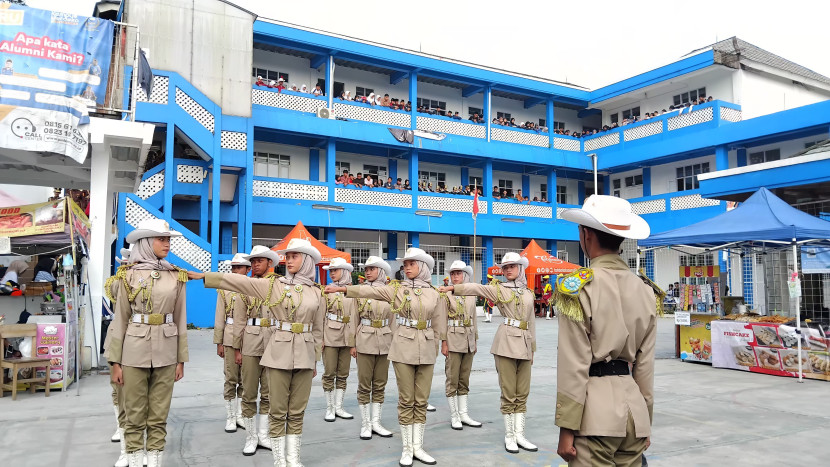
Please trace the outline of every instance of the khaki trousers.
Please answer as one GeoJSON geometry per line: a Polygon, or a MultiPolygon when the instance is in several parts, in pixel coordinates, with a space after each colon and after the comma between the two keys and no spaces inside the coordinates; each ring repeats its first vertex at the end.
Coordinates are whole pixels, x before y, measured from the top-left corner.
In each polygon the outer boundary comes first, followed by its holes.
{"type": "Polygon", "coordinates": [[[311,390],[313,375],[313,369],[304,369],[286,370],[270,368],[268,372],[269,386],[271,393],[271,401],[269,418],[270,432],[270,437],[281,437],[287,434],[302,434],[304,413],[308,402],[311,390]]]}
{"type": "Polygon", "coordinates": [[[144,449],[144,431],[147,431],[146,446],[148,451],[156,450],[163,451],[165,446],[167,420],[171,402],[175,376],[176,364],[158,368],[139,368],[127,366],[122,366],[124,384],[122,389],[126,416],[125,425],[126,449],[128,453],[144,449]]]}
{"type": "MultiPolygon", "coordinates": [[[[112,394],[111,394],[113,406],[114,405],[118,407],[118,425],[121,429],[125,427],[126,419],[125,409],[124,405],[123,396],[123,392],[120,385],[115,383],[111,382],[112,394]]],[[[109,365],[110,373],[112,373],[112,365],[109,365]]]]}
{"type": "Polygon", "coordinates": [[[384,398],[385,389],[388,379],[388,375],[389,361],[386,354],[381,355],[358,353],[357,358],[358,379],[357,398],[359,404],[363,405],[371,403],[384,403],[384,398]]]}
{"type": "Polygon", "coordinates": [[[529,394],[531,378],[531,364],[530,360],[524,360],[516,359],[494,355],[496,368],[501,391],[501,414],[526,413],[526,405],[529,394]]]}
{"type": "Polygon", "coordinates": [[[243,389],[241,371],[241,365],[237,365],[235,361],[235,351],[233,347],[229,346],[224,346],[224,374],[225,378],[224,385],[224,400],[230,400],[243,396],[243,389]]]}
{"type": "Polygon", "coordinates": [[[646,438],[636,438],[634,420],[629,413],[627,424],[626,437],[575,436],[574,445],[577,452],[577,457],[567,465],[578,467],[598,466],[639,467],[642,463],[642,456],[646,446],[646,438]]]}
{"type": "Polygon", "coordinates": [[[350,347],[327,347],[323,348],[323,353],[322,357],[324,366],[324,373],[322,377],[322,385],[324,391],[332,391],[336,388],[345,390],[350,368],[350,347]]]}
{"type": "Polygon", "coordinates": [[[245,418],[250,418],[257,414],[257,396],[259,393],[260,401],[259,414],[267,414],[270,412],[269,395],[269,381],[267,373],[267,368],[260,365],[261,357],[249,356],[243,355],[241,372],[242,380],[242,416],[245,418]]]}
{"type": "Polygon", "coordinates": [[[450,397],[458,395],[465,395],[469,394],[469,381],[475,352],[457,353],[459,352],[449,352],[445,360],[446,390],[446,396],[450,397]]]}
{"type": "Polygon", "coordinates": [[[426,412],[432,381],[434,365],[410,365],[393,361],[399,394],[398,411],[399,424],[403,425],[422,424],[426,423],[426,412]]]}

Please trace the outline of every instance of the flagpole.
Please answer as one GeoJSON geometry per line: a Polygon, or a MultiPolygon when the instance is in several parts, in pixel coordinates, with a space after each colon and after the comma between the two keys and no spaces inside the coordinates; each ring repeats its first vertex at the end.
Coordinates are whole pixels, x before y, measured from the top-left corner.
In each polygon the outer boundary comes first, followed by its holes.
{"type": "MultiPolygon", "coordinates": [[[[473,216],[474,222],[474,233],[473,250],[472,261],[473,265],[474,275],[476,277],[477,283],[480,283],[480,276],[477,275],[476,270],[476,266],[475,253],[477,249],[477,229],[476,231],[477,223],[477,213],[473,216]]],[[[474,202],[477,203],[477,198],[478,194],[477,189],[476,182],[474,182],[474,202]]]]}

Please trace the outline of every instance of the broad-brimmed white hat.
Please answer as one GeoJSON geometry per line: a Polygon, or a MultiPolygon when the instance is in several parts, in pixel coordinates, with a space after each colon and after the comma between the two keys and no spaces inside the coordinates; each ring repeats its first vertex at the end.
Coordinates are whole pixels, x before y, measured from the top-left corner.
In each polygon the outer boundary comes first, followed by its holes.
{"type": "Polygon", "coordinates": [[[119,263],[123,264],[128,262],[129,261],[129,257],[132,251],[132,246],[131,244],[129,248],[121,248],[120,251],[120,257],[117,257],[116,260],[119,263]]]}
{"type": "Polygon", "coordinates": [[[279,254],[284,256],[287,252],[295,252],[307,254],[312,258],[315,264],[319,263],[321,261],[322,257],[321,253],[307,240],[298,238],[292,238],[289,242],[286,248],[278,251],[279,254]]]}
{"type": "Polygon", "coordinates": [[[232,259],[228,262],[232,266],[243,266],[250,267],[251,264],[247,257],[244,253],[236,253],[232,259]]]}
{"type": "Polygon", "coordinates": [[[344,259],[339,257],[334,257],[330,262],[328,266],[323,266],[323,270],[343,269],[351,273],[354,269],[353,265],[352,265],[344,259]]]}
{"type": "Polygon", "coordinates": [[[419,248],[412,247],[407,249],[403,258],[396,258],[397,261],[412,260],[421,261],[425,263],[431,271],[434,267],[434,258],[432,257],[423,250],[419,248]]]}
{"type": "Polygon", "coordinates": [[[460,260],[455,260],[451,265],[449,269],[450,273],[454,271],[462,271],[467,273],[469,278],[472,279],[473,275],[473,268],[464,262],[460,260]]]}
{"type": "Polygon", "coordinates": [[[634,239],[646,239],[650,233],[650,228],[647,222],[641,217],[633,212],[631,205],[627,200],[613,196],[603,195],[591,195],[585,201],[581,208],[573,208],[564,210],[560,216],[563,219],[620,237],[634,239]]]}
{"type": "Polygon", "coordinates": [[[126,242],[133,244],[144,238],[161,237],[177,237],[183,235],[179,232],[175,231],[171,229],[168,222],[162,219],[154,218],[153,218],[140,221],[136,229],[129,233],[126,237],[126,242]]]}
{"type": "Polygon", "coordinates": [[[249,261],[254,258],[265,258],[270,260],[273,262],[273,266],[276,266],[280,262],[279,256],[276,252],[265,246],[261,245],[257,245],[252,248],[250,255],[244,255],[244,259],[249,261]]]}
{"type": "Polygon", "coordinates": [[[529,261],[527,258],[522,256],[515,252],[507,252],[503,257],[501,262],[498,266],[503,269],[505,265],[517,264],[521,265],[523,269],[528,267],[529,261]]]}
{"type": "Polygon", "coordinates": [[[386,272],[387,276],[391,276],[391,266],[386,261],[381,258],[377,256],[369,256],[364,264],[360,264],[364,269],[367,267],[378,267],[382,269],[386,272]]]}

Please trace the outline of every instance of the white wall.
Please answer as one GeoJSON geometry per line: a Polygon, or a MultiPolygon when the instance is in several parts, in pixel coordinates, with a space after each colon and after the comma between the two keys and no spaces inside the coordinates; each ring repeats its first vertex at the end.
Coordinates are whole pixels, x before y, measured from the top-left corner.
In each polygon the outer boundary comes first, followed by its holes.
{"type": "Polygon", "coordinates": [[[709,162],[710,166],[710,172],[715,171],[715,156],[711,155],[672,163],[653,166],[651,170],[652,184],[652,195],[658,195],[675,192],[677,189],[676,182],[677,177],[676,168],[705,162],[709,162]]]}
{"type": "MultiPolygon", "coordinates": [[[[625,177],[632,177],[636,175],[642,175],[642,168],[629,171],[611,174],[610,177],[610,189],[609,193],[614,196],[614,180],[620,179],[620,197],[624,199],[629,199],[642,197],[644,185],[638,185],[631,187],[625,187],[625,177]]],[[[647,182],[644,178],[643,183],[647,182]]]]}
{"type": "Polygon", "coordinates": [[[742,77],[742,118],[746,120],[752,118],[798,107],[830,99],[830,92],[810,87],[784,78],[753,70],[746,69],[741,71],[742,77]]]}
{"type": "Polygon", "coordinates": [[[261,68],[282,73],[289,73],[289,85],[296,85],[298,89],[304,84],[308,86],[309,90],[313,89],[318,79],[325,79],[325,66],[321,66],[319,70],[310,68],[310,64],[309,60],[305,58],[275,53],[259,49],[253,49],[253,67],[261,68]]]}
{"type": "Polygon", "coordinates": [[[48,201],[53,194],[53,189],[49,187],[22,185],[14,185],[0,184],[0,207],[44,203],[48,201]],[[4,194],[16,201],[3,202],[6,198],[4,194]],[[21,202],[18,205],[17,201],[21,202]]]}
{"type": "Polygon", "coordinates": [[[747,158],[747,163],[749,164],[750,158],[750,154],[757,152],[779,149],[780,153],[781,159],[785,159],[789,158],[805,149],[805,144],[809,142],[813,143],[819,141],[826,140],[829,134],[825,133],[824,134],[803,138],[802,138],[765,145],[746,148],[747,158]]]}
{"type": "MultiPolygon", "coordinates": [[[[276,154],[287,155],[291,156],[289,170],[289,178],[296,180],[309,180],[309,149],[304,147],[265,142],[257,141],[254,144],[254,152],[266,152],[276,154]]],[[[325,153],[321,151],[321,154],[325,153]]]]}
{"type": "Polygon", "coordinates": [[[524,109],[524,101],[517,100],[494,96],[491,98],[491,119],[496,117],[497,112],[506,112],[511,114],[511,117],[515,119],[517,125],[527,121],[531,121],[538,124],[539,119],[546,119],[546,105],[542,104],[537,105],[529,109],[524,109]]]}
{"type": "Polygon", "coordinates": [[[566,195],[567,199],[565,204],[575,205],[578,204],[579,195],[578,192],[578,180],[574,179],[565,178],[557,177],[557,186],[562,186],[566,187],[566,195]]]}
{"type": "MultiPolygon", "coordinates": [[[[511,172],[493,171],[493,186],[499,186],[499,180],[508,180],[512,181],[512,192],[515,194],[517,190],[522,188],[522,175],[518,173],[511,172]]],[[[492,192],[492,186],[488,189],[492,192]]]]}
{"type": "Polygon", "coordinates": [[[565,126],[565,130],[574,131],[581,131],[583,128],[583,122],[578,116],[578,111],[574,109],[569,109],[558,107],[554,107],[554,121],[559,122],[563,122],[565,126]]]}

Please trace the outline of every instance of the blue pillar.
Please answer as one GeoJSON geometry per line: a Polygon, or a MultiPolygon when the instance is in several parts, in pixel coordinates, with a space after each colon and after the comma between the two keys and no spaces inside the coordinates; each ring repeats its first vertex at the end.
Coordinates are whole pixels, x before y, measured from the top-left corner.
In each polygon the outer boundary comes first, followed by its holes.
{"type": "Polygon", "coordinates": [[[461,168],[461,175],[460,173],[461,185],[463,187],[465,187],[470,184],[469,175],[469,168],[465,166],[461,168]]]}
{"type": "Polygon", "coordinates": [[[232,223],[225,222],[221,223],[220,230],[221,243],[220,254],[233,254],[232,247],[233,249],[232,240],[233,234],[232,223]]]}
{"type": "Polygon", "coordinates": [[[254,174],[253,159],[254,123],[253,119],[247,119],[248,123],[247,130],[247,140],[249,143],[247,147],[247,167],[242,175],[244,183],[240,177],[238,200],[239,199],[240,212],[238,220],[237,237],[237,249],[241,252],[249,252],[252,248],[253,204],[253,178],[254,174]]]}
{"type": "Polygon", "coordinates": [[[328,98],[328,108],[332,110],[333,104],[333,93],[334,71],[334,59],[332,55],[329,55],[326,61],[326,66],[325,70],[326,78],[325,77],[326,83],[325,93],[328,98]]]}
{"type": "Polygon", "coordinates": [[[558,241],[554,239],[549,239],[551,240],[547,240],[547,245],[548,249],[553,256],[556,256],[558,244],[558,241]]]}
{"type": "Polygon", "coordinates": [[[410,152],[410,155],[408,163],[408,167],[410,183],[411,188],[413,192],[417,192],[418,181],[419,179],[418,168],[419,164],[418,155],[418,150],[413,148],[410,152]]]}
{"type": "Polygon", "coordinates": [[[522,188],[523,196],[530,198],[530,176],[526,174],[522,174],[522,188]]]}
{"type": "MultiPolygon", "coordinates": [[[[485,159],[485,165],[483,169],[483,186],[482,193],[484,197],[491,197],[492,190],[493,186],[493,165],[491,159],[485,159]]],[[[492,212],[492,208],[491,208],[489,212],[492,212]]]]}
{"type": "Polygon", "coordinates": [[[398,177],[397,172],[397,159],[388,159],[388,176],[392,178],[392,182],[394,186],[398,177]]]}
{"type": "Polygon", "coordinates": [[[546,105],[546,125],[548,129],[549,141],[549,145],[550,149],[554,149],[554,133],[553,131],[555,114],[554,116],[554,102],[552,98],[548,98],[546,105]]]}
{"type": "Polygon", "coordinates": [[[419,247],[420,243],[419,238],[419,232],[409,232],[409,243],[410,243],[412,247],[419,247]]]}
{"type": "Polygon", "coordinates": [[[744,249],[742,257],[743,285],[742,294],[744,298],[744,302],[748,307],[752,307],[754,304],[754,265],[753,263],[754,255],[751,254],[749,249],[744,249]]]}
{"type": "MultiPolygon", "coordinates": [[[[415,129],[417,126],[417,73],[411,71],[409,78],[409,100],[411,103],[411,109],[410,113],[411,123],[411,128],[415,129]]],[[[413,180],[417,181],[417,177],[413,177],[410,171],[410,183],[412,184],[413,180]]]]}
{"type": "Polygon", "coordinates": [[[727,170],[729,167],[728,151],[726,146],[721,145],[715,148],[716,170],[718,171],[723,170],[727,170]]]}
{"type": "Polygon", "coordinates": [[[556,197],[557,177],[555,170],[549,169],[547,176],[547,193],[545,193],[548,202],[553,205],[554,214],[556,211],[556,206],[558,202],[556,197]]]}
{"type": "Polygon", "coordinates": [[[485,88],[483,95],[483,108],[484,118],[486,126],[486,139],[489,143],[490,139],[491,127],[491,86],[487,85],[485,88]]]}
{"type": "Polygon", "coordinates": [[[494,265],[493,250],[493,237],[489,236],[482,237],[484,249],[484,255],[482,259],[482,274],[481,278],[484,283],[487,283],[487,270],[494,265]]]}
{"type": "Polygon", "coordinates": [[[610,175],[603,175],[603,194],[606,195],[610,195],[611,193],[611,184],[610,175]]]}
{"type": "Polygon", "coordinates": [[[309,152],[309,181],[320,181],[319,166],[319,149],[315,148],[311,148],[309,152]]]}
{"type": "Polygon", "coordinates": [[[392,259],[398,257],[398,237],[397,232],[387,232],[387,248],[388,252],[387,254],[387,258],[392,259]]]}
{"type": "Polygon", "coordinates": [[[164,180],[163,211],[169,219],[172,219],[172,211],[173,185],[177,178],[175,162],[175,148],[174,144],[175,126],[171,121],[167,126],[165,157],[165,175],[164,180]]]}
{"type": "MultiPolygon", "coordinates": [[[[646,167],[642,169],[643,173],[642,172],[643,184],[643,197],[651,196],[652,187],[651,180],[651,167],[646,167]]],[[[653,276],[648,276],[651,277],[653,276]]]]}
{"type": "Polygon", "coordinates": [[[578,184],[577,190],[578,200],[578,204],[580,205],[584,204],[585,194],[585,181],[579,179],[578,184]]]}
{"type": "MultiPolygon", "coordinates": [[[[208,186],[206,179],[202,185],[202,192],[200,198],[200,209],[199,232],[199,236],[206,241],[209,241],[208,236],[208,225],[210,220],[209,209],[209,198],[207,186],[208,186]]],[[[172,211],[171,213],[171,219],[172,217],[172,211]]]]}
{"type": "Polygon", "coordinates": [[[326,241],[327,246],[331,248],[336,248],[336,229],[330,227],[325,229],[326,241]]]}
{"type": "Polygon", "coordinates": [[[222,154],[221,143],[221,133],[218,129],[222,127],[222,117],[221,112],[217,111],[215,117],[215,124],[217,129],[214,133],[212,150],[213,164],[212,171],[213,179],[212,186],[211,215],[210,246],[211,244],[211,271],[218,271],[218,256],[220,244],[220,226],[221,216],[220,212],[221,202],[221,185],[222,165],[221,158],[222,154]]]}
{"type": "Polygon", "coordinates": [[[647,277],[654,281],[655,277],[655,261],[654,250],[649,250],[645,252],[644,259],[645,264],[643,266],[647,277]]]}
{"type": "Polygon", "coordinates": [[[747,165],[747,152],[745,148],[738,148],[737,151],[737,166],[739,167],[743,167],[747,165]]]}
{"type": "Polygon", "coordinates": [[[336,168],[335,161],[336,163],[336,143],[334,139],[330,139],[327,141],[326,152],[326,169],[325,178],[329,188],[329,200],[334,202],[334,190],[335,184],[334,184],[336,168]]]}

